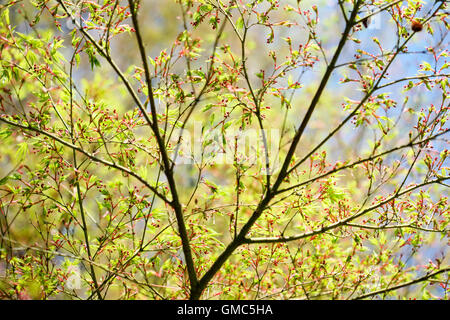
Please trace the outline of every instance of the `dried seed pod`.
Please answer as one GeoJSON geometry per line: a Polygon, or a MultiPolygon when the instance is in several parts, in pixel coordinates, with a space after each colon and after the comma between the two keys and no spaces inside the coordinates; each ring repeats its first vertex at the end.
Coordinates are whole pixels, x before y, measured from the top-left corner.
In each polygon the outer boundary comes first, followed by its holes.
{"type": "Polygon", "coordinates": [[[362,22],[365,28],[369,28],[367,27],[369,26],[371,21],[370,18],[370,17],[366,18],[362,21],[362,22]]]}
{"type": "Polygon", "coordinates": [[[411,25],[411,29],[415,32],[419,32],[423,30],[423,24],[417,20],[413,20],[411,25]]]}

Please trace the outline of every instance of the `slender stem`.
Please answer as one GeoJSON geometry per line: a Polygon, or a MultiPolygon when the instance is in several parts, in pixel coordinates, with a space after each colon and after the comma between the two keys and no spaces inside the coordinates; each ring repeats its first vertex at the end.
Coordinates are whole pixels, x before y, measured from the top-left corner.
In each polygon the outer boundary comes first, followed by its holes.
{"type": "Polygon", "coordinates": [[[55,141],[60,143],[65,146],[70,148],[84,155],[95,162],[102,164],[120,171],[131,176],[132,176],[142,183],[153,192],[162,200],[170,206],[172,202],[170,201],[153,186],[148,183],[145,179],[140,176],[134,171],[130,169],[95,156],[87,151],[46,131],[28,125],[24,125],[13,122],[4,118],[0,117],[0,121],[9,125],[22,129],[39,133],[48,137],[55,141]]]}
{"type": "MultiPolygon", "coordinates": [[[[313,154],[319,149],[341,129],[346,123],[352,119],[364,104],[370,97],[371,95],[382,87],[386,87],[386,85],[379,86],[390,67],[396,58],[403,50],[406,46],[409,41],[414,37],[415,33],[414,31],[402,44],[397,46],[397,50],[392,56],[388,63],[384,68],[382,72],[377,81],[371,90],[370,89],[360,102],[344,120],[334,129],[315,147],[297,163],[292,167],[291,167],[287,173],[287,175],[294,170],[303,163],[313,154]]],[[[429,21],[444,4],[443,2],[425,21],[425,22],[429,21]]]]}
{"type": "Polygon", "coordinates": [[[173,166],[171,166],[169,157],[166,148],[165,143],[159,132],[157,113],[151,81],[150,70],[148,64],[148,59],[146,53],[137,18],[137,8],[134,0],[129,0],[131,15],[135,31],[137,41],[146,79],[152,118],[153,121],[151,126],[157,142],[163,163],[163,170],[168,182],[172,198],[171,204],[175,212],[178,227],[182,244],[183,251],[188,272],[191,289],[196,287],[197,283],[197,276],[191,250],[189,238],[183,214],[183,209],[181,204],[179,198],[174,177],[173,166]]]}
{"type": "Polygon", "coordinates": [[[358,0],[355,5],[346,26],[334,55],[327,68],[325,73],[306,113],[303,120],[296,133],[277,179],[271,189],[267,189],[265,195],[247,222],[243,226],[238,234],[217,259],[199,281],[197,288],[191,294],[191,299],[199,299],[202,292],[209,282],[236,249],[245,242],[247,234],[275,195],[278,188],[286,176],[287,170],[299,141],[316,107],[328,81],[330,78],[335,65],[343,49],[349,35],[353,27],[358,10],[362,0],[358,0]]]}
{"type": "Polygon", "coordinates": [[[354,298],[354,300],[359,300],[371,297],[382,294],[385,294],[391,291],[397,290],[405,287],[426,281],[433,277],[442,273],[449,272],[450,272],[450,267],[446,267],[444,268],[439,270],[425,275],[419,278],[392,287],[379,290],[367,293],[354,298]]]}
{"type": "Polygon", "coordinates": [[[131,84],[105,49],[98,44],[95,40],[76,20],[71,14],[66,6],[62,0],[58,0],[58,2],[62,7],[68,16],[72,21],[80,32],[93,44],[99,54],[104,57],[109,64],[113,69],[122,81],[133,100],[135,102],[145,119],[148,124],[151,125],[151,121],[142,103],[133,88],[131,84]]]}
{"type": "Polygon", "coordinates": [[[380,8],[380,9],[373,12],[372,12],[354,23],[357,24],[358,24],[367,19],[382,12],[383,11],[400,3],[404,1],[402,0],[398,0],[392,3],[389,3],[380,8]]]}
{"type": "Polygon", "coordinates": [[[330,175],[346,169],[352,168],[360,164],[371,161],[389,154],[402,149],[412,147],[426,143],[431,141],[437,138],[442,135],[444,135],[450,132],[450,129],[447,129],[437,134],[427,138],[419,141],[413,142],[414,140],[406,144],[401,145],[388,150],[366,158],[358,160],[343,166],[335,168],[323,174],[307,180],[295,185],[282,189],[278,190],[277,193],[278,194],[284,193],[293,189],[306,185],[330,175]]]}
{"type": "Polygon", "coordinates": [[[299,240],[305,238],[311,237],[340,227],[346,226],[350,222],[380,207],[387,204],[392,201],[403,195],[425,186],[443,181],[450,179],[450,177],[442,177],[437,179],[424,182],[415,186],[413,186],[401,192],[395,194],[378,203],[359,212],[349,217],[327,226],[324,226],[319,229],[288,237],[279,237],[257,238],[246,238],[243,242],[247,244],[268,243],[284,243],[299,240]]]}
{"type": "MultiPolygon", "coordinates": [[[[83,234],[86,246],[86,250],[88,255],[88,259],[91,261],[93,260],[92,257],[89,240],[88,229],[87,225],[86,220],[82,196],[79,182],[80,178],[78,171],[76,153],[74,149],[72,149],[73,157],[73,163],[75,174],[75,185],[77,192],[78,203],[81,217],[83,234]]],[[[95,291],[99,300],[103,299],[101,295],[93,264],[90,264],[90,272],[94,285],[95,291]]]]}

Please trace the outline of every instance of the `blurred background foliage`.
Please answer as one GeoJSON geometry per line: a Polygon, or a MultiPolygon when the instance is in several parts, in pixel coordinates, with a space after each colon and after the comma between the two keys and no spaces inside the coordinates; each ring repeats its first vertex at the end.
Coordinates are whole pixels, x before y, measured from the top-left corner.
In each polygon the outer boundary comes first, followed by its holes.
{"type": "MultiPolygon", "coordinates": [[[[188,291],[180,243],[172,212],[143,185],[129,176],[107,168],[46,139],[37,139],[35,133],[15,130],[1,124],[0,176],[2,180],[2,226],[8,225],[8,241],[2,240],[0,275],[7,278],[0,283],[3,298],[91,298],[95,291],[89,271],[93,265],[106,298],[186,298],[188,291]],[[88,256],[78,202],[81,194],[84,207],[94,264],[78,258],[88,256]],[[81,282],[72,289],[67,283],[74,269],[81,273],[81,282]],[[139,252],[142,238],[150,245],[139,252]],[[148,226],[144,234],[144,220],[148,226]]],[[[403,273],[403,269],[434,261],[448,265],[448,233],[423,233],[411,230],[399,238],[396,230],[377,231],[363,230],[358,234],[326,234],[318,238],[282,245],[244,246],[227,262],[211,289],[205,294],[209,298],[297,298],[306,290],[308,296],[343,298],[351,294],[352,284],[359,283],[366,289],[411,278],[414,273],[403,273]],[[282,291],[289,277],[298,289],[282,291]],[[414,237],[415,245],[404,245],[407,237],[414,237]],[[344,280],[339,275],[342,268],[350,270],[344,280]],[[254,265],[259,258],[262,265],[254,265]]],[[[166,181],[157,164],[157,147],[130,96],[112,68],[98,55],[98,65],[83,53],[71,77],[77,97],[73,123],[86,148],[93,154],[115,153],[119,164],[129,168],[153,183],[166,181]],[[108,152],[95,133],[96,129],[116,138],[108,152]]],[[[60,29],[55,28],[55,18],[45,9],[39,14],[32,1],[19,1],[9,8],[9,26],[3,14],[0,29],[3,37],[11,32],[10,26],[23,35],[23,43],[35,43],[36,48],[47,50],[42,56],[23,57],[18,50],[1,42],[3,61],[13,60],[22,65],[46,62],[53,74],[44,71],[38,76],[25,76],[26,72],[2,79],[0,90],[14,97],[17,110],[6,107],[6,114],[22,113],[31,118],[38,109],[46,111],[34,116],[68,141],[71,136],[62,132],[64,121],[70,126],[69,63],[73,57],[72,34],[73,24],[67,19],[60,19],[60,29]],[[54,47],[56,56],[44,57],[54,47]],[[59,108],[60,116],[52,107],[51,99],[59,108]],[[40,21],[30,26],[29,22],[38,16],[40,21]]],[[[236,166],[216,164],[205,166],[200,178],[198,166],[192,165],[176,165],[175,176],[188,224],[196,262],[202,274],[233,236],[232,222],[236,197],[236,166]]],[[[323,54],[328,58],[333,54],[345,23],[335,1],[301,1],[302,8],[310,10],[314,4],[319,8],[320,19],[315,31],[321,47],[314,45],[310,54],[318,59],[314,66],[292,70],[272,87],[282,88],[298,80],[301,86],[295,90],[284,90],[286,97],[293,97],[288,109],[277,97],[268,95],[264,100],[266,129],[286,129],[281,140],[281,160],[327,66],[323,54]]],[[[403,82],[384,90],[398,105],[382,114],[387,119],[399,119],[395,127],[387,120],[382,129],[390,128],[385,135],[378,122],[342,128],[324,147],[327,164],[353,159],[371,152],[375,143],[380,140],[386,148],[406,142],[422,107],[441,103],[442,91],[437,85],[425,94],[421,86],[404,93],[403,82]]],[[[206,71],[217,31],[207,22],[192,27],[192,13],[184,12],[178,1],[154,0],[140,2],[139,19],[147,54],[154,60],[182,47],[174,46],[184,29],[183,15],[192,40],[200,46],[190,68],[206,71]]],[[[264,234],[264,230],[278,230],[291,218],[287,213],[303,208],[302,214],[317,224],[324,219],[324,214],[342,202],[351,208],[364,201],[369,182],[364,168],[357,167],[332,178],[326,198],[311,204],[297,197],[282,199],[264,214],[255,234],[264,234]]],[[[295,20],[300,25],[276,27],[272,36],[268,27],[256,26],[249,31],[246,46],[246,59],[250,82],[259,87],[259,73],[270,74],[273,70],[272,49],[280,63],[289,56],[289,41],[295,46],[308,40],[311,35],[303,20],[290,11],[279,9],[270,12],[271,21],[295,20]]],[[[349,114],[344,109],[346,99],[359,100],[363,95],[359,83],[342,85],[342,79],[354,73],[343,66],[332,76],[301,142],[295,159],[303,157],[349,114]]],[[[444,48],[448,45],[447,30],[436,22],[434,33],[418,33],[408,46],[409,54],[402,54],[391,67],[389,74],[393,78],[416,74],[419,63],[435,61],[426,47],[444,48]]],[[[392,48],[397,40],[395,23],[387,12],[382,12],[373,28],[361,28],[357,35],[359,42],[349,42],[337,64],[353,60],[358,49],[376,53],[375,37],[387,48],[392,48]]],[[[113,37],[110,45],[112,58],[139,91],[143,104],[146,98],[134,67],[141,65],[134,33],[124,32],[113,37]]],[[[206,130],[217,125],[225,118],[237,130],[243,123],[243,113],[237,112],[225,117],[222,109],[208,106],[226,98],[226,88],[218,92],[208,92],[198,108],[186,130],[194,132],[193,123],[200,123],[206,130]]],[[[241,177],[240,218],[242,223],[251,215],[254,203],[260,201],[262,186],[258,173],[261,167],[252,167],[241,177]]],[[[174,83],[160,75],[153,78],[159,111],[169,118],[169,127],[177,127],[176,119],[186,103],[164,100],[164,88],[174,83]]],[[[228,23],[220,40],[220,45],[228,44],[230,54],[219,50],[218,54],[224,66],[240,60],[241,44],[228,23]]],[[[400,184],[413,158],[411,153],[396,175],[386,183],[381,183],[386,172],[374,173],[375,181],[380,182],[378,194],[389,194],[400,184]]],[[[401,291],[401,297],[414,297],[425,292],[424,297],[446,297],[447,289],[435,286],[425,290],[412,286],[401,291]]],[[[448,214],[447,203],[433,204],[449,190],[437,184],[421,195],[430,207],[434,205],[448,214]]],[[[180,57],[169,71],[186,81],[185,60],[180,57]]],[[[287,231],[292,233],[308,230],[300,215],[295,215],[287,231]]],[[[428,172],[424,163],[418,163],[408,182],[420,181],[428,172]]],[[[314,196],[323,186],[317,184],[304,192],[314,196]]],[[[391,165],[398,157],[385,159],[386,170],[394,170],[391,165]]],[[[366,0],[369,5],[361,9],[361,16],[377,4],[366,0]]],[[[258,129],[258,122],[254,120],[246,127],[258,129]]],[[[370,73],[370,66],[357,65],[364,72],[370,73]]],[[[426,12],[433,1],[426,1],[422,12],[426,12]]],[[[447,147],[444,142],[436,145],[439,152],[447,147]]],[[[259,8],[262,13],[269,3],[264,1],[259,8]]],[[[280,1],[295,6],[298,1],[280,1]]],[[[324,153],[314,158],[319,164],[324,153]]],[[[187,92],[190,84],[187,80],[183,85],[187,92]]],[[[309,161],[299,171],[309,169],[309,161]]],[[[245,87],[242,78],[236,84],[245,87]]]]}

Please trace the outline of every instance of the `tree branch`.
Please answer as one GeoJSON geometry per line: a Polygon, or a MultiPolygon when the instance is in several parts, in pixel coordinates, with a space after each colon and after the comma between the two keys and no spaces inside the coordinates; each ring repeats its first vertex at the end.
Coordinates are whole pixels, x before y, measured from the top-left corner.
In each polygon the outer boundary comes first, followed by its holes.
{"type": "Polygon", "coordinates": [[[200,280],[196,290],[191,293],[191,299],[199,299],[202,292],[214,275],[219,271],[221,267],[228,259],[237,247],[245,243],[246,239],[246,235],[275,195],[278,188],[285,177],[286,172],[294,153],[298,143],[311,116],[316,107],[328,81],[331,76],[334,67],[352,29],[361,1],[362,0],[358,0],[347,23],[338,46],[321,82],[303,120],[296,133],[281,170],[272,188],[266,190],[266,194],[261,201],[251,216],[231,243],[226,248],[200,280]]]}
{"type": "Polygon", "coordinates": [[[256,238],[246,238],[243,242],[247,244],[274,243],[285,243],[310,237],[341,227],[347,226],[347,222],[348,223],[378,208],[405,194],[409,193],[417,189],[431,184],[436,183],[450,179],[450,177],[442,177],[437,179],[425,182],[409,188],[401,192],[397,193],[374,205],[370,207],[365,209],[360,212],[349,217],[327,226],[321,227],[320,229],[307,232],[301,234],[288,237],[278,237],[256,238]]]}
{"type": "Polygon", "coordinates": [[[381,294],[383,294],[406,287],[412,285],[429,280],[431,278],[439,274],[447,272],[450,272],[450,267],[446,267],[442,269],[428,274],[419,278],[413,280],[396,286],[375,291],[356,297],[354,300],[359,300],[375,296],[381,294]]]}
{"type": "Polygon", "coordinates": [[[152,123],[142,103],[133,88],[131,84],[108,53],[105,49],[101,47],[89,33],[76,21],[75,17],[72,16],[67,7],[62,0],[57,0],[73,23],[77,28],[94,46],[99,54],[104,57],[109,64],[113,69],[119,77],[125,86],[127,90],[138,107],[149,126],[153,124],[152,123]]]}
{"type": "Polygon", "coordinates": [[[416,146],[417,145],[423,144],[435,139],[440,136],[449,133],[450,129],[447,129],[443,131],[426,139],[421,140],[416,142],[410,142],[406,144],[401,145],[388,150],[366,158],[358,160],[346,165],[339,167],[333,169],[323,174],[307,180],[298,184],[277,191],[277,195],[305,185],[307,185],[313,182],[330,175],[341,171],[347,169],[355,167],[355,166],[366,162],[371,161],[389,154],[402,149],[416,146]]]}
{"type": "Polygon", "coordinates": [[[95,162],[103,164],[107,166],[118,170],[131,176],[132,176],[142,183],[154,193],[162,200],[167,204],[172,205],[172,202],[170,201],[154,187],[150,185],[147,181],[132,170],[128,168],[122,166],[97,157],[83,149],[54,135],[50,133],[31,126],[22,125],[11,121],[4,118],[0,117],[0,121],[7,124],[24,130],[36,132],[40,134],[44,135],[59,143],[76,151],[84,155],[95,162]]]}
{"type": "Polygon", "coordinates": [[[179,199],[173,172],[173,166],[170,165],[170,160],[166,148],[165,143],[161,136],[159,131],[156,107],[153,92],[150,73],[146,53],[137,18],[137,7],[135,7],[135,1],[129,0],[131,15],[134,27],[136,31],[136,38],[138,45],[145,74],[153,122],[151,126],[157,140],[163,163],[163,170],[168,182],[172,197],[172,206],[175,212],[176,217],[184,254],[190,282],[191,288],[196,287],[198,282],[187,231],[184,219],[182,206],[179,199]]]}

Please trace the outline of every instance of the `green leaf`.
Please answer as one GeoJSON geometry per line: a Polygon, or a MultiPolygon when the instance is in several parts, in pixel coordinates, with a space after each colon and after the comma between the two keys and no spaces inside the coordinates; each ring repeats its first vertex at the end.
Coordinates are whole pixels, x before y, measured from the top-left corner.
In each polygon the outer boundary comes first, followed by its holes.
{"type": "Polygon", "coordinates": [[[6,23],[6,25],[10,25],[10,21],[9,10],[7,7],[6,10],[5,8],[2,14],[2,18],[4,18],[6,23]]]}
{"type": "Polygon", "coordinates": [[[242,16],[241,18],[240,16],[236,22],[236,28],[239,29],[243,29],[244,25],[244,22],[242,16]]]}
{"type": "Polygon", "coordinates": [[[76,65],[79,66],[80,64],[80,56],[77,52],[77,54],[75,54],[74,59],[75,57],[76,65]]]}
{"type": "Polygon", "coordinates": [[[18,150],[16,152],[16,156],[19,162],[24,160],[26,155],[28,151],[28,144],[25,142],[18,144],[18,150]]]}
{"type": "Polygon", "coordinates": [[[202,112],[205,112],[211,109],[214,105],[215,104],[207,104],[202,110],[202,112]]]}
{"type": "Polygon", "coordinates": [[[8,129],[1,130],[0,133],[0,139],[3,139],[1,140],[8,138],[12,133],[12,131],[11,130],[7,128],[8,129]]]}
{"type": "Polygon", "coordinates": [[[0,185],[2,185],[6,184],[9,179],[9,176],[7,176],[1,179],[0,180],[0,185]]]}

